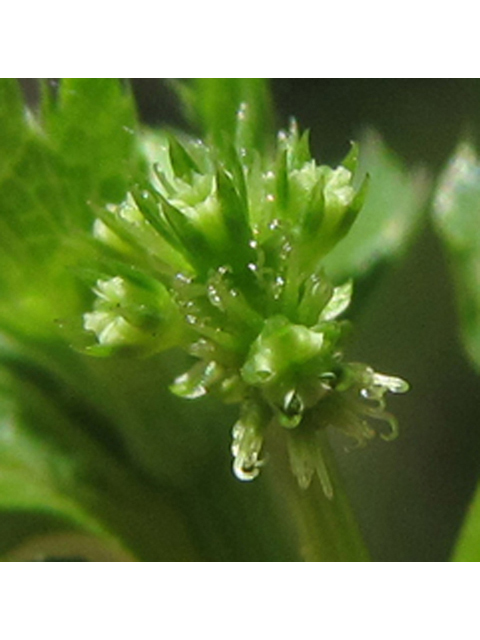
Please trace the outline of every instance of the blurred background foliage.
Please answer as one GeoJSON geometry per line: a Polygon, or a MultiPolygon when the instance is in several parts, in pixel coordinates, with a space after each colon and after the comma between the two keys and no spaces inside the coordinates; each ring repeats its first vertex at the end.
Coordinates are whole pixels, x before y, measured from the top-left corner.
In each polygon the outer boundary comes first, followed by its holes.
{"type": "MultiPolygon", "coordinates": [[[[401,374],[411,383],[411,390],[405,397],[391,400],[391,410],[398,418],[402,435],[393,443],[374,442],[364,450],[344,453],[344,441],[335,445],[347,489],[372,556],[376,561],[447,561],[450,557],[467,507],[473,495],[480,469],[480,379],[464,354],[460,339],[455,283],[451,268],[455,255],[444,250],[429,215],[412,221],[409,245],[388,266],[373,270],[359,287],[362,304],[353,308],[356,330],[349,351],[350,359],[368,360],[377,370],[401,374]]],[[[312,151],[319,162],[337,164],[348,150],[350,140],[380,139],[394,154],[392,164],[403,162],[413,175],[425,209],[431,209],[433,189],[459,142],[467,137],[475,143],[480,139],[480,84],[478,80],[446,79],[280,79],[272,81],[278,128],[286,126],[291,115],[295,115],[301,127],[311,129],[312,151]]],[[[187,126],[169,81],[133,78],[132,85],[141,120],[151,125],[187,126]]],[[[413,184],[405,178],[405,183],[393,180],[400,217],[413,184]]],[[[23,81],[23,88],[32,104],[38,99],[38,85],[33,81],[23,81]]],[[[138,402],[146,415],[156,399],[142,395],[138,402]]],[[[240,509],[251,487],[234,488],[240,509]]],[[[122,384],[129,386],[131,378],[123,380],[121,372],[115,371],[119,384],[118,397],[122,396],[122,384]]],[[[394,242],[375,247],[375,251],[398,252],[394,242]]],[[[141,394],[141,366],[136,365],[137,389],[141,394]]],[[[332,257],[332,267],[341,277],[341,262],[332,257]]],[[[362,264],[363,256],[353,256],[355,243],[352,239],[352,260],[362,264]]],[[[480,224],[472,226],[470,233],[480,235],[480,224]]],[[[133,439],[129,446],[141,446],[141,438],[133,439]]],[[[165,382],[163,372],[159,372],[159,384],[165,382]]],[[[148,467],[148,451],[141,452],[148,467]]],[[[172,447],[172,465],[178,464],[172,447]]],[[[115,365],[104,363],[99,366],[114,369],[115,365]]],[[[202,435],[196,434],[197,442],[202,446],[202,435]]],[[[210,421],[207,411],[201,420],[210,421]]],[[[185,414],[196,410],[186,406],[185,414]]]]}

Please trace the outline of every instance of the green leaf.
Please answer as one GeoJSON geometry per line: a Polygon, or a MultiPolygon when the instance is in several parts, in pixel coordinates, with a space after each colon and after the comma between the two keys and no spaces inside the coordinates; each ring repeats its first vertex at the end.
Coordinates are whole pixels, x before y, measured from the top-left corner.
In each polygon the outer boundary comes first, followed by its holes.
{"type": "Polygon", "coordinates": [[[182,515],[169,503],[168,491],[144,477],[132,462],[123,442],[122,429],[129,420],[109,402],[109,394],[116,392],[108,386],[111,375],[100,383],[102,390],[98,396],[93,370],[84,372],[83,356],[67,351],[63,353],[64,363],[56,360],[61,350],[46,346],[45,351],[45,366],[10,348],[0,350],[0,379],[3,404],[0,425],[0,523],[6,513],[21,513],[32,516],[28,532],[35,536],[35,521],[45,534],[44,515],[55,523],[61,520],[65,531],[73,529],[97,536],[108,544],[119,545],[141,560],[185,560],[197,555],[186,530],[182,515]],[[53,372],[53,363],[61,368],[53,372]]]}
{"type": "Polygon", "coordinates": [[[29,113],[24,105],[18,83],[2,79],[0,87],[0,287],[3,303],[0,310],[0,324],[4,329],[34,333],[46,336],[56,332],[58,319],[69,321],[80,313],[80,292],[73,271],[81,257],[82,232],[89,232],[94,219],[90,203],[100,204],[124,198],[129,180],[136,176],[142,165],[141,155],[135,134],[136,118],[132,96],[118,79],[66,79],[60,83],[57,97],[52,91],[50,85],[43,83],[43,101],[40,115],[29,113]]]}
{"type": "Polygon", "coordinates": [[[469,505],[466,519],[463,525],[453,553],[452,560],[458,562],[480,562],[480,491],[478,488],[471,504],[469,505]]]}
{"type": "MultiPolygon", "coordinates": [[[[397,258],[403,254],[419,229],[426,206],[429,189],[429,182],[423,170],[408,170],[401,162],[385,145],[377,135],[370,134],[361,142],[359,166],[355,180],[360,181],[366,174],[370,175],[370,182],[364,205],[348,234],[325,259],[326,272],[337,281],[341,282],[350,277],[366,276],[377,265],[397,258]]],[[[354,168],[357,149],[353,147],[347,162],[350,168],[354,168]]]]}
{"type": "Polygon", "coordinates": [[[21,90],[16,80],[8,78],[2,78],[0,81],[0,177],[2,177],[10,164],[13,157],[17,155],[23,141],[25,133],[25,117],[26,117],[21,90]]]}
{"type": "Polygon", "coordinates": [[[27,428],[21,414],[12,399],[12,388],[8,396],[4,387],[0,399],[0,554],[4,554],[26,537],[58,530],[67,531],[76,530],[108,540],[111,536],[98,520],[85,510],[75,497],[72,487],[74,475],[78,470],[73,457],[63,454],[40,436],[27,428]]]}
{"type": "Polygon", "coordinates": [[[450,256],[450,262],[455,280],[458,307],[461,324],[463,344],[469,357],[476,368],[480,372],[480,288],[479,284],[480,264],[480,160],[473,147],[465,143],[460,146],[449,163],[438,185],[434,203],[434,217],[437,229],[446,246],[450,256]]]}
{"type": "Polygon", "coordinates": [[[69,182],[84,199],[92,198],[100,202],[119,202],[124,198],[129,178],[135,175],[139,160],[137,153],[136,130],[137,123],[134,102],[131,92],[118,79],[92,78],[78,78],[61,80],[57,100],[45,100],[43,112],[45,130],[57,152],[67,162],[69,182]]]}

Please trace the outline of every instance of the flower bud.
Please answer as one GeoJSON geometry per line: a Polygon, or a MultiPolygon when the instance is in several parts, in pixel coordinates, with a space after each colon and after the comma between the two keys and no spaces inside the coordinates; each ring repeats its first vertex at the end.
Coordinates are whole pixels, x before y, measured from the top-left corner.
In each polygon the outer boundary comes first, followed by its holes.
{"type": "Polygon", "coordinates": [[[90,346],[89,351],[100,354],[112,351],[119,351],[127,353],[141,353],[146,354],[167,349],[178,343],[181,331],[178,311],[165,288],[158,282],[136,282],[117,276],[106,280],[98,280],[94,289],[96,299],[93,312],[84,313],[84,328],[96,336],[97,344],[90,346]]]}

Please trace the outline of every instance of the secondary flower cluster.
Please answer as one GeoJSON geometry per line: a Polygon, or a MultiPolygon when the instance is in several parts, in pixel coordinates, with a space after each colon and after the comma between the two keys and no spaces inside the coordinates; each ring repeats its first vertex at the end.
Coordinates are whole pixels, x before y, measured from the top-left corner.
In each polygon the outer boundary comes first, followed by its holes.
{"type": "Polygon", "coordinates": [[[317,433],[328,426],[336,427],[362,444],[376,435],[372,420],[385,420],[388,428],[380,435],[388,439],[396,434],[396,422],[385,410],[384,393],[407,391],[407,384],[402,379],[380,375],[365,365],[344,362],[342,348],[349,324],[339,319],[351,301],[352,283],[333,288],[322,268],[322,259],[345,236],[364,202],[365,182],[358,190],[352,185],[356,163],[356,147],[337,169],[317,165],[310,155],[307,134],[300,135],[294,121],[289,131],[279,133],[276,149],[265,157],[238,145],[213,148],[197,140],[161,137],[150,143],[157,161],[148,184],[136,186],[123,204],[98,213],[93,232],[106,257],[94,289],[96,300],[92,311],[84,315],[84,326],[94,340],[88,349],[101,355],[115,351],[153,353],[175,346],[185,348],[195,361],[191,369],[175,380],[170,389],[179,396],[194,399],[213,392],[227,402],[240,403],[240,416],[233,429],[233,470],[240,480],[255,479],[264,463],[264,442],[268,429],[278,427],[285,431],[292,468],[301,486],[307,488],[316,473],[328,497],[332,492],[317,433]]]}

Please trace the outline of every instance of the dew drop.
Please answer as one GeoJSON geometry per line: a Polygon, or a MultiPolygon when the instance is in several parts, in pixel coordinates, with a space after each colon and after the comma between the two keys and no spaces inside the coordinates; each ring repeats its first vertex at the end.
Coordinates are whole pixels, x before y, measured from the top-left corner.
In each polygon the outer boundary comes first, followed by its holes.
{"type": "Polygon", "coordinates": [[[184,274],[180,272],[179,272],[175,275],[175,279],[179,282],[183,284],[190,284],[192,283],[192,279],[184,274]]]}
{"type": "Polygon", "coordinates": [[[269,229],[273,231],[281,228],[282,225],[280,220],[276,218],[270,222],[268,226],[269,229]]]}
{"type": "Polygon", "coordinates": [[[207,292],[208,298],[211,304],[216,307],[221,309],[222,310],[224,309],[220,295],[219,295],[217,290],[213,285],[209,285],[207,288],[207,292]]]}
{"type": "Polygon", "coordinates": [[[227,264],[228,265],[223,265],[219,267],[218,267],[217,271],[218,275],[222,278],[224,278],[232,274],[233,270],[231,266],[227,264]]]}
{"type": "Polygon", "coordinates": [[[242,102],[239,107],[238,111],[237,112],[237,116],[238,120],[245,120],[247,116],[248,107],[246,103],[242,102]]]}
{"type": "Polygon", "coordinates": [[[287,260],[292,250],[292,246],[289,242],[285,242],[281,248],[280,255],[281,260],[287,260]]]}
{"type": "Polygon", "coordinates": [[[272,286],[272,290],[274,299],[277,300],[280,298],[283,291],[285,285],[285,281],[283,277],[279,276],[277,276],[272,286]]]}
{"type": "Polygon", "coordinates": [[[236,457],[233,464],[233,470],[235,475],[239,480],[244,481],[252,481],[258,476],[260,472],[260,468],[261,464],[259,463],[253,465],[247,464],[243,461],[239,461],[236,457]]]}
{"type": "Polygon", "coordinates": [[[234,460],[232,465],[235,476],[242,481],[250,481],[254,479],[259,475],[261,467],[264,465],[264,460],[260,459],[260,455],[262,444],[262,438],[242,422],[238,421],[234,426],[232,430],[232,439],[231,450],[234,460]]]}

